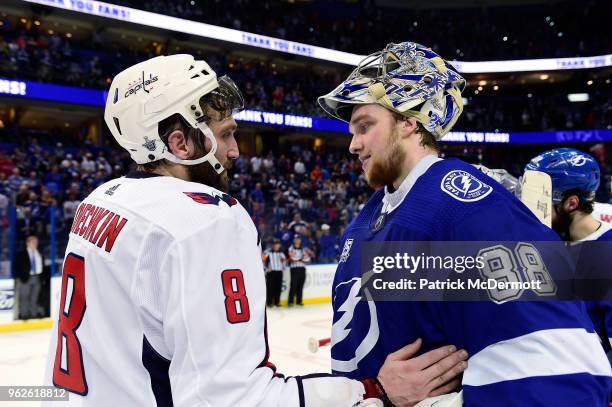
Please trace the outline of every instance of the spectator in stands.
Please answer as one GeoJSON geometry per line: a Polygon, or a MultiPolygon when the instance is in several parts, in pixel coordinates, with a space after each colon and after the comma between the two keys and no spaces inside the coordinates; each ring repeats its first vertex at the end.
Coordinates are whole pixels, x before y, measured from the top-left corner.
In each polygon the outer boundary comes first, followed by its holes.
{"type": "Polygon", "coordinates": [[[272,93],[272,107],[275,109],[279,109],[282,105],[284,97],[284,93],[283,88],[282,86],[276,86],[273,92],[272,93]]]}
{"type": "Polygon", "coordinates": [[[13,174],[14,164],[12,160],[6,155],[4,151],[0,151],[0,180],[6,180],[6,176],[7,178],[13,174]]]}
{"type": "Polygon", "coordinates": [[[295,212],[293,216],[293,220],[289,223],[288,227],[290,231],[294,234],[298,232],[297,228],[299,228],[307,226],[306,222],[302,220],[301,214],[299,212],[295,212]]]}
{"type": "Polygon", "coordinates": [[[262,161],[264,171],[268,174],[272,174],[275,172],[274,161],[274,157],[272,153],[273,152],[269,152],[263,160],[263,163],[262,161]]]}
{"type": "Polygon", "coordinates": [[[311,253],[311,257],[314,258],[315,256],[315,247],[314,249],[315,244],[312,240],[312,234],[310,226],[307,222],[304,226],[296,227],[296,235],[300,237],[302,242],[302,247],[310,249],[311,253]]]}
{"type": "Polygon", "coordinates": [[[302,180],[306,171],[306,168],[304,163],[301,158],[298,158],[294,165],[293,169],[297,180],[300,181],[302,180]]]}
{"type": "Polygon", "coordinates": [[[21,171],[18,167],[14,167],[12,171],[12,175],[8,177],[8,186],[13,193],[16,193],[24,182],[25,181],[24,177],[21,176],[21,171]]]}
{"type": "Polygon", "coordinates": [[[294,190],[294,186],[290,184],[287,186],[287,190],[283,192],[283,206],[285,206],[289,208],[293,208],[297,205],[297,201],[301,198],[298,192],[294,190]]]}
{"type": "Polygon", "coordinates": [[[67,225],[71,224],[73,220],[76,213],[76,210],[81,201],[81,200],[77,198],[77,194],[75,190],[71,190],[63,204],[63,215],[64,223],[67,225]]]}
{"type": "Polygon", "coordinates": [[[59,167],[55,164],[51,166],[51,171],[45,176],[44,181],[44,185],[53,195],[58,194],[62,190],[61,185],[62,187],[62,176],[59,172],[59,167]]]}
{"type": "Polygon", "coordinates": [[[332,263],[336,261],[338,255],[338,251],[339,247],[337,237],[331,234],[330,233],[330,226],[327,224],[323,224],[321,227],[321,235],[319,238],[319,262],[324,263],[332,263]]]}
{"type": "Polygon", "coordinates": [[[29,185],[27,182],[23,181],[16,192],[15,197],[15,201],[16,205],[23,205],[29,198],[30,200],[30,192],[29,185]]]}
{"type": "Polygon", "coordinates": [[[275,236],[281,243],[284,250],[288,250],[291,243],[293,237],[293,233],[288,227],[287,222],[281,220],[278,227],[277,231],[275,232],[275,236]]]}
{"type": "Polygon", "coordinates": [[[312,182],[316,182],[319,181],[322,177],[322,171],[319,165],[316,165],[313,170],[312,170],[310,175],[311,179],[312,182]]]}
{"type": "Polygon", "coordinates": [[[28,184],[29,190],[38,193],[40,193],[40,184],[41,182],[37,172],[33,170],[32,169],[29,173],[29,177],[24,181],[28,184]]]}
{"type": "Polygon", "coordinates": [[[264,216],[265,204],[265,200],[264,195],[262,189],[262,184],[258,182],[255,185],[255,189],[251,193],[249,197],[249,205],[251,209],[253,218],[259,218],[264,216]]]}
{"type": "Polygon", "coordinates": [[[8,180],[6,174],[2,172],[0,172],[0,194],[4,194],[8,197],[12,197],[12,192],[9,186],[8,180]]]}
{"type": "Polygon", "coordinates": [[[251,170],[252,174],[259,174],[261,170],[262,164],[262,158],[257,155],[254,155],[250,160],[251,170]]]}

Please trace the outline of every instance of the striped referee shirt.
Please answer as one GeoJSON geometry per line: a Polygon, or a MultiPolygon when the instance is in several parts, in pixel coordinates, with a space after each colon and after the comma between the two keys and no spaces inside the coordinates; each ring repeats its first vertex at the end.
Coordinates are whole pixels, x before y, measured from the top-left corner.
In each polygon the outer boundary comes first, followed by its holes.
{"type": "Polygon", "coordinates": [[[282,271],[284,268],[284,262],[286,258],[285,254],[281,251],[268,251],[266,258],[266,263],[269,268],[273,271],[282,271]]]}
{"type": "Polygon", "coordinates": [[[303,247],[296,248],[292,245],[289,249],[289,253],[290,267],[305,267],[307,262],[311,262],[309,256],[305,251],[303,247]]]}

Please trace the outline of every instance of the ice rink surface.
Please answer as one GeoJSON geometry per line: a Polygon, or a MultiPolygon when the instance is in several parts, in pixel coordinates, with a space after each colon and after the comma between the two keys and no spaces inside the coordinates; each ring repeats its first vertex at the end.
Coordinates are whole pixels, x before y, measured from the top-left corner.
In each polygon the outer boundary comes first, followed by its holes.
{"type": "MultiPolygon", "coordinates": [[[[309,305],[302,307],[268,309],[268,335],[271,352],[270,361],[276,365],[278,372],[287,375],[297,375],[318,372],[330,372],[330,347],[321,347],[316,354],[309,352],[307,344],[309,337],[326,338],[331,335],[331,303],[320,305],[309,305]]],[[[42,384],[47,355],[51,329],[0,333],[0,386],[17,385],[22,386],[42,384]]],[[[39,403],[18,402],[0,402],[0,406],[30,407],[39,405],[39,403]]]]}

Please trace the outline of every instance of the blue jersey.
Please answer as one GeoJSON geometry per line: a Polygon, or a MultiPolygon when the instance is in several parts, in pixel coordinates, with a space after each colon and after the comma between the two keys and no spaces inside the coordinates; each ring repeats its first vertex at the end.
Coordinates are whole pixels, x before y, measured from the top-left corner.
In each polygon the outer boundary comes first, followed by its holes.
{"type": "MultiPolygon", "coordinates": [[[[601,277],[609,273],[610,262],[612,261],[612,251],[607,247],[612,244],[607,242],[612,242],[612,225],[607,225],[602,223],[599,230],[584,239],[582,245],[588,246],[582,250],[585,252],[581,254],[578,264],[579,269],[594,267],[587,265],[594,262],[596,267],[601,269],[597,274],[601,277]],[[588,248],[589,242],[596,242],[592,248],[588,248]]],[[[601,343],[609,358],[612,364],[612,301],[587,301],[586,304],[588,313],[600,337],[601,343]]],[[[601,287],[605,290],[607,288],[601,287]]]]}
{"type": "Polygon", "coordinates": [[[470,165],[456,159],[438,160],[428,157],[419,163],[396,192],[404,194],[400,201],[384,200],[385,192],[381,189],[373,195],[359,215],[346,230],[341,243],[342,251],[334,281],[333,292],[332,369],[334,373],[360,379],[376,376],[387,355],[420,337],[424,340],[421,353],[450,343],[466,350],[471,354],[462,385],[465,406],[547,406],[606,405],[612,383],[610,367],[582,302],[554,301],[514,301],[498,304],[491,302],[390,302],[360,301],[361,274],[360,249],[365,241],[557,241],[558,237],[552,230],[541,224],[529,210],[503,187],[470,165]],[[386,205],[394,208],[381,220],[381,208],[386,205]]]}
{"type": "Polygon", "coordinates": [[[612,228],[610,228],[607,232],[603,233],[597,240],[598,241],[612,241],[612,228]]]}

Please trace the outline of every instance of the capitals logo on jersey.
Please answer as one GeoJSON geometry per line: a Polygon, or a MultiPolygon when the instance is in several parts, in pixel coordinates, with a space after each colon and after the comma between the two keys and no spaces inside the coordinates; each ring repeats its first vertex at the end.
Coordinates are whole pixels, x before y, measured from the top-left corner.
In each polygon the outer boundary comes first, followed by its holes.
{"type": "Polygon", "coordinates": [[[222,192],[220,195],[212,195],[207,193],[199,192],[184,192],[184,194],[191,198],[196,202],[202,204],[216,205],[218,206],[221,201],[225,202],[230,207],[237,204],[237,200],[229,195],[222,192]]]}
{"type": "Polygon", "coordinates": [[[440,185],[442,190],[452,197],[463,202],[472,202],[480,200],[489,195],[494,190],[491,186],[479,180],[473,175],[465,171],[459,170],[454,170],[447,173],[443,178],[440,185]]]}

